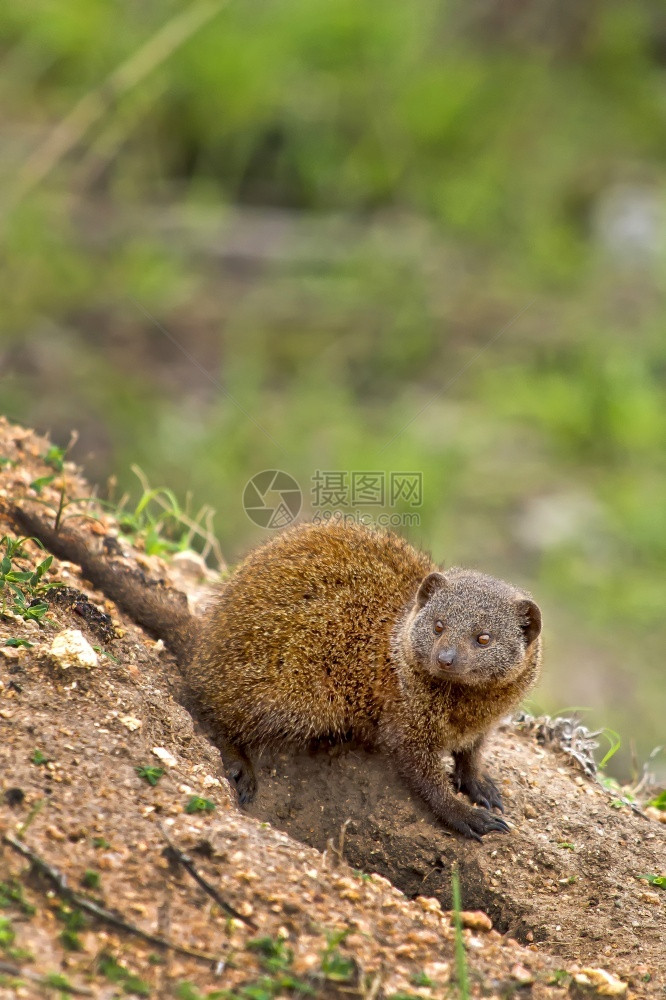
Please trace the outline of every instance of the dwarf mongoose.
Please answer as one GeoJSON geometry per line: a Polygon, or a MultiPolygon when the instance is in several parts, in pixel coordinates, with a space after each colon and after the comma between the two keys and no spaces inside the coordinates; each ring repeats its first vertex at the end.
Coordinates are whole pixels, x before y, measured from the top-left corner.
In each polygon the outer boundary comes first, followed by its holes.
{"type": "Polygon", "coordinates": [[[55,531],[30,512],[15,511],[23,530],[41,539],[56,555],[79,563],[86,577],[137,620],[172,646],[191,685],[219,725],[228,764],[242,803],[251,800],[257,786],[248,750],[304,742],[317,737],[341,739],[351,735],[369,747],[388,751],[406,780],[449,828],[477,840],[491,831],[507,831],[509,826],[490,809],[502,808],[499,790],[481,768],[481,746],[492,725],[517,705],[537,677],[540,655],[541,614],[531,596],[507,583],[471,570],[456,568],[443,572],[400,537],[353,524],[302,524],[281,533],[251,552],[225,583],[209,615],[202,622],[193,618],[168,590],[147,585],[103,556],[92,554],[80,536],[55,531]],[[445,750],[453,755],[453,771],[450,777],[443,760],[445,750]],[[453,786],[466,794],[477,809],[455,794],[453,786]]]}

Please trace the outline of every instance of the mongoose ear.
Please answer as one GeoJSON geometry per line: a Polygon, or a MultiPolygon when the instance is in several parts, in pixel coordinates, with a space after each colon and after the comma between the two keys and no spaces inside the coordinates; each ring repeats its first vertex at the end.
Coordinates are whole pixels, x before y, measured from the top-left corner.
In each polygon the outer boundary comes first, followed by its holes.
{"type": "Polygon", "coordinates": [[[541,612],[537,604],[529,599],[522,599],[516,602],[516,607],[522,630],[525,637],[527,647],[540,635],[542,622],[541,612]]]}
{"type": "Polygon", "coordinates": [[[448,584],[446,578],[442,573],[436,572],[432,572],[423,579],[419,587],[416,597],[417,607],[422,608],[428,602],[435,592],[443,588],[448,584]]]}

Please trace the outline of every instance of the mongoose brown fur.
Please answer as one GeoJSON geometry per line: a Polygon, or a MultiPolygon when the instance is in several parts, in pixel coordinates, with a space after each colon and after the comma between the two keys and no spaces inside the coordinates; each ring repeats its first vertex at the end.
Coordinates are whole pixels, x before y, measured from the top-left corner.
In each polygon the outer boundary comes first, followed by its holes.
{"type": "Polygon", "coordinates": [[[199,622],[163,588],[152,587],[89,550],[81,536],[55,531],[23,508],[15,516],[26,532],[39,538],[57,555],[79,563],[86,576],[137,620],[171,645],[200,701],[210,709],[223,738],[224,754],[242,803],[254,796],[256,781],[248,750],[325,737],[342,740],[350,734],[370,748],[382,749],[393,758],[400,772],[446,826],[477,841],[488,832],[510,828],[491,808],[503,809],[498,788],[482,770],[481,747],[490,728],[517,705],[537,678],[540,658],[541,613],[530,595],[502,581],[471,570],[453,568],[444,572],[400,537],[353,524],[302,524],[283,532],[251,552],[226,582],[209,616],[199,622]],[[445,750],[453,755],[453,773],[450,777],[442,760],[445,750]],[[454,794],[454,786],[467,795],[476,808],[454,794]]]}

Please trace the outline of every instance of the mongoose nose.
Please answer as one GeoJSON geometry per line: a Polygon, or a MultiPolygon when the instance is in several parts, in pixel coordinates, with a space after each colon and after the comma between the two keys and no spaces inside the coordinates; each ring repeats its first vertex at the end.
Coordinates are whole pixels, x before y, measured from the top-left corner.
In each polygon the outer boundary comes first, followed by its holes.
{"type": "Polygon", "coordinates": [[[451,666],[455,663],[457,656],[456,648],[449,647],[451,648],[443,648],[438,652],[437,657],[438,662],[443,666],[451,666]]]}

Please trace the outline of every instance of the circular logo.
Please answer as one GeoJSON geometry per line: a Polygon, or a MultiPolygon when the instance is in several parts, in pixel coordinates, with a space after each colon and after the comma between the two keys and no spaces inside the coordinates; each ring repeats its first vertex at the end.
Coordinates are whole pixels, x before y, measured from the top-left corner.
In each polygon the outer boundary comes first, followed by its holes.
{"type": "Polygon", "coordinates": [[[247,483],[243,492],[243,506],[246,513],[253,522],[263,528],[275,529],[288,526],[298,515],[302,505],[302,495],[299,485],[291,475],[279,470],[265,470],[254,475],[247,483]]]}

